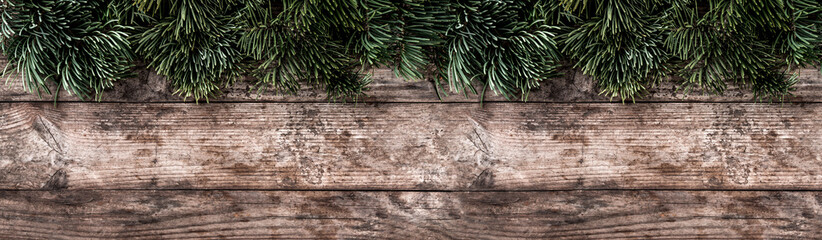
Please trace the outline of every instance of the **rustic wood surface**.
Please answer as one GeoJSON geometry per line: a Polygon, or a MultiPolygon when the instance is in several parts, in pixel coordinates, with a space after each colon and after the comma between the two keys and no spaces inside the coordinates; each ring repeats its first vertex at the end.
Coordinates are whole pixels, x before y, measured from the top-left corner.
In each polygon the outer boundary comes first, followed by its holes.
{"type": "Polygon", "coordinates": [[[233,189],[466,190],[476,189],[521,190],[618,189],[822,189],[822,104],[752,104],[664,103],[625,105],[619,104],[489,103],[481,107],[477,104],[403,104],[227,103],[198,105],[186,104],[62,103],[56,108],[50,103],[0,103],[0,188],[18,190],[49,188],[89,189],[233,189]]]}
{"type": "MultiPolygon", "coordinates": [[[[478,102],[479,98],[475,95],[466,96],[448,91],[440,91],[442,99],[438,98],[434,83],[430,81],[409,82],[395,76],[390,69],[383,68],[371,70],[373,80],[366,97],[357,101],[367,102],[478,102]]],[[[612,99],[602,95],[592,79],[575,70],[566,68],[563,72],[563,77],[548,80],[541,83],[541,88],[531,93],[526,101],[530,102],[621,102],[619,98],[612,99]]],[[[173,94],[173,90],[164,78],[145,68],[136,68],[137,77],[116,82],[115,87],[104,94],[102,100],[108,102],[174,102],[193,101],[193,99],[185,99],[173,94]]],[[[636,99],[637,102],[754,102],[754,98],[750,91],[731,84],[726,92],[720,95],[697,91],[686,94],[671,80],[651,89],[648,95],[641,99],[636,99]]],[[[241,81],[233,85],[224,88],[222,96],[208,100],[212,102],[328,102],[324,93],[307,87],[295,95],[284,95],[268,91],[259,94],[253,84],[241,81]]],[[[792,97],[785,98],[785,102],[819,102],[822,98],[822,76],[818,67],[809,67],[794,71],[800,78],[792,97]]],[[[40,97],[24,90],[18,75],[6,76],[11,80],[6,87],[0,87],[0,102],[19,101],[54,101],[54,97],[45,93],[40,97]]],[[[483,101],[506,101],[503,97],[495,95],[489,90],[483,101]]],[[[58,96],[60,101],[78,101],[79,99],[63,93],[58,96]]],[[[0,58],[0,70],[5,66],[5,59],[0,58]]]]}
{"type": "Polygon", "coordinates": [[[512,239],[533,238],[556,239],[758,239],[809,239],[822,235],[822,194],[818,192],[796,192],[646,191],[469,192],[365,192],[221,191],[0,191],[0,238],[53,238],[76,239],[102,238],[143,239],[171,238],[175,239],[234,238],[304,238],[485,239],[512,239]]]}
{"type": "Polygon", "coordinates": [[[377,69],[367,98],[356,104],[331,104],[317,91],[305,91],[294,97],[270,93],[254,94],[247,83],[238,83],[209,104],[191,104],[174,95],[164,79],[142,68],[136,78],[120,81],[103,97],[103,103],[87,102],[62,94],[55,105],[52,96],[38,97],[22,90],[17,76],[10,76],[11,84],[0,89],[0,239],[66,239],[291,238],[494,239],[542,238],[547,239],[822,239],[822,113],[822,77],[816,67],[798,70],[801,79],[793,97],[780,104],[753,103],[750,93],[732,86],[723,96],[695,93],[684,95],[667,82],[636,104],[623,104],[599,95],[592,80],[570,69],[564,77],[544,82],[542,89],[531,94],[529,103],[509,102],[489,94],[484,105],[476,104],[477,98],[451,94],[439,102],[431,82],[404,82],[385,69],[377,69]]]}

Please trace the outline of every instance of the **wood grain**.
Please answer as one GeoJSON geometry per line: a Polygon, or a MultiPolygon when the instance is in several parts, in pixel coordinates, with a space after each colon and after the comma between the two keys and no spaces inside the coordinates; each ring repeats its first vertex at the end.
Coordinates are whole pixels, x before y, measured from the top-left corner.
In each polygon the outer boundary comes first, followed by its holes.
{"type": "Polygon", "coordinates": [[[101,238],[134,239],[274,238],[399,239],[517,239],[526,238],[559,239],[811,239],[822,237],[822,194],[818,192],[709,192],[671,191],[586,191],[477,193],[457,192],[315,192],[265,191],[70,191],[66,192],[24,191],[2,191],[0,195],[0,235],[3,239],[26,238],[78,239],[101,238]]]}
{"type": "MultiPolygon", "coordinates": [[[[479,102],[478,98],[475,94],[468,97],[448,91],[447,85],[441,100],[437,96],[434,83],[430,81],[407,81],[394,76],[390,68],[371,69],[374,81],[370,86],[370,90],[366,92],[368,96],[358,101],[370,102],[479,102]]],[[[563,77],[542,82],[541,88],[531,93],[528,102],[620,102],[620,99],[611,99],[602,95],[592,79],[571,68],[563,68],[563,77]]],[[[181,102],[187,100],[173,94],[173,90],[164,78],[145,68],[139,67],[135,69],[136,77],[115,83],[115,87],[104,94],[102,101],[111,102],[181,102]]],[[[687,94],[677,89],[677,83],[667,82],[654,88],[643,98],[636,100],[640,102],[755,102],[750,91],[731,85],[723,95],[716,95],[697,91],[687,94]]],[[[258,94],[254,85],[248,82],[240,81],[234,85],[223,88],[223,95],[209,100],[213,102],[247,102],[251,101],[268,102],[328,102],[323,92],[306,87],[295,95],[284,95],[273,92],[265,92],[258,94]]],[[[822,97],[822,75],[817,67],[809,67],[796,71],[800,79],[793,96],[785,100],[789,102],[819,102],[822,97]]],[[[10,85],[0,88],[0,102],[25,101],[53,101],[53,96],[45,94],[40,99],[37,95],[25,91],[18,75],[12,75],[10,85]]],[[[489,91],[484,101],[506,101],[503,97],[497,96],[489,91]]],[[[59,101],[79,101],[75,98],[64,93],[59,96],[59,101]]],[[[0,70],[4,67],[6,60],[0,57],[0,70]]],[[[186,99],[190,102],[194,99],[186,99]]]]}
{"type": "Polygon", "coordinates": [[[822,104],[726,104],[689,103],[607,104],[490,103],[481,107],[477,104],[363,104],[269,103],[172,104],[62,103],[56,108],[50,103],[0,103],[0,189],[170,189],[433,190],[561,190],[584,189],[769,189],[822,190],[822,104]]]}

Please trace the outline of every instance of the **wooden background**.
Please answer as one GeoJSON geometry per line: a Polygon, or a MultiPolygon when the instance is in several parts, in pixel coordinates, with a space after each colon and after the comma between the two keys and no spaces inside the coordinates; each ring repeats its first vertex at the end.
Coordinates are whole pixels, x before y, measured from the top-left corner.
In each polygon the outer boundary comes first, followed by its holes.
{"type": "Polygon", "coordinates": [[[751,94],[732,87],[723,97],[696,93],[684,96],[667,83],[633,105],[599,96],[593,81],[570,69],[563,78],[548,81],[525,102],[506,102],[490,95],[481,107],[475,99],[453,94],[439,101],[430,82],[403,82],[387,70],[376,70],[369,97],[356,104],[329,103],[317,91],[305,91],[296,96],[255,95],[243,83],[226,90],[224,97],[203,105],[185,102],[172,94],[165,80],[143,69],[136,78],[118,82],[99,104],[61,95],[55,107],[50,95],[41,99],[22,90],[19,80],[0,90],[0,239],[33,238],[131,238],[358,238],[435,239],[548,238],[552,239],[697,238],[792,239],[822,238],[822,84],[819,69],[802,69],[796,96],[781,104],[754,103],[751,94]]]}

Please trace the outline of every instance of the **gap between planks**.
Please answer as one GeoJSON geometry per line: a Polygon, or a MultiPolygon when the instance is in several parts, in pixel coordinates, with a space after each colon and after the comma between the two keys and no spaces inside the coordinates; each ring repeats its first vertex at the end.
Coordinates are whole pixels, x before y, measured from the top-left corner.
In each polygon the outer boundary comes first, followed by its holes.
{"type": "Polygon", "coordinates": [[[665,100],[627,102],[611,101],[514,101],[496,100],[480,102],[478,101],[453,101],[431,102],[380,101],[356,102],[335,102],[331,101],[327,102],[317,101],[270,101],[266,100],[256,101],[221,101],[201,102],[197,103],[189,101],[152,101],[148,102],[134,101],[80,101],[78,100],[56,101],[57,102],[45,100],[41,101],[31,100],[0,100],[0,103],[54,103],[59,107],[61,103],[102,104],[190,104],[195,106],[213,104],[255,104],[259,103],[264,104],[332,104],[356,106],[358,105],[393,104],[441,104],[445,105],[452,104],[475,104],[479,106],[486,104],[499,103],[524,104],[604,104],[627,105],[660,104],[664,103],[705,104],[719,103],[726,104],[760,104],[778,107],[780,106],[794,104],[817,104],[822,103],[822,101],[810,101],[806,100],[798,101],[787,101],[783,102],[775,101],[717,101],[685,100],[680,101],[676,100],[665,101],[665,100]]]}
{"type": "Polygon", "coordinates": [[[822,192],[822,189],[676,189],[672,188],[666,189],[655,189],[651,188],[635,189],[600,189],[596,188],[582,189],[558,190],[532,190],[528,189],[520,190],[447,190],[425,189],[320,189],[231,189],[209,188],[186,189],[180,188],[135,188],[131,189],[121,188],[85,188],[83,189],[0,189],[0,192],[37,192],[60,193],[74,192],[95,191],[110,191],[114,192],[143,191],[172,192],[196,192],[211,191],[234,192],[247,192],[251,191],[258,192],[369,192],[378,193],[382,192],[389,193],[461,193],[541,193],[578,192],[612,192],[616,191],[625,192],[674,192],[678,191],[689,192],[801,192],[813,193],[822,192]]]}

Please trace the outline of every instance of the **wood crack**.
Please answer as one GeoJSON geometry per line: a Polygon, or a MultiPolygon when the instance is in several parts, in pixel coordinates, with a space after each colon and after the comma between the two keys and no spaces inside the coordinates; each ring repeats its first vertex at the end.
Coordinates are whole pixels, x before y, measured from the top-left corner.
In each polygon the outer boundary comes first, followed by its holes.
{"type": "Polygon", "coordinates": [[[60,154],[63,154],[63,151],[59,143],[50,129],[54,126],[50,126],[51,124],[42,119],[42,116],[38,116],[34,126],[34,128],[40,136],[46,143],[50,148],[60,154]]]}

